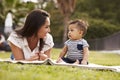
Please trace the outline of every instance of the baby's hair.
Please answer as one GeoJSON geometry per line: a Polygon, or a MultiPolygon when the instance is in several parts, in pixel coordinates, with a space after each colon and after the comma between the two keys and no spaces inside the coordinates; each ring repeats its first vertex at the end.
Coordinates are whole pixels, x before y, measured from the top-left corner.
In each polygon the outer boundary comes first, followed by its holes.
{"type": "Polygon", "coordinates": [[[79,29],[83,31],[83,37],[86,33],[88,28],[88,22],[80,19],[76,19],[78,20],[74,20],[69,23],[69,25],[74,24],[76,24],[79,29]]]}

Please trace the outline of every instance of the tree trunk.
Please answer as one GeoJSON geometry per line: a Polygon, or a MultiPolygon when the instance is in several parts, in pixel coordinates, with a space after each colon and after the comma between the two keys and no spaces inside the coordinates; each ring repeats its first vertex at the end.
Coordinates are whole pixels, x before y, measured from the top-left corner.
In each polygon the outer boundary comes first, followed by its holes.
{"type": "Polygon", "coordinates": [[[69,18],[71,14],[72,13],[73,13],[75,6],[75,4],[76,0],[57,0],[58,5],[60,9],[60,10],[62,13],[64,17],[64,29],[63,40],[63,44],[67,39],[67,29],[69,18]]]}
{"type": "Polygon", "coordinates": [[[69,18],[70,17],[66,16],[64,18],[64,29],[63,40],[63,44],[67,39],[67,34],[68,24],[69,18]]]}

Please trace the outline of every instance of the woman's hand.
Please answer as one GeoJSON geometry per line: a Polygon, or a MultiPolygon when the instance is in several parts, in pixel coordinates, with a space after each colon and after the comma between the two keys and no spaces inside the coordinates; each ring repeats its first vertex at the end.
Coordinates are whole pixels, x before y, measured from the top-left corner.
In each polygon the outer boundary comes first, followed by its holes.
{"type": "Polygon", "coordinates": [[[35,55],[30,57],[28,60],[28,61],[39,60],[40,56],[39,57],[39,53],[35,53],[35,55]]]}
{"type": "Polygon", "coordinates": [[[43,52],[40,52],[39,55],[39,60],[44,60],[48,58],[49,58],[48,55],[43,52]]]}

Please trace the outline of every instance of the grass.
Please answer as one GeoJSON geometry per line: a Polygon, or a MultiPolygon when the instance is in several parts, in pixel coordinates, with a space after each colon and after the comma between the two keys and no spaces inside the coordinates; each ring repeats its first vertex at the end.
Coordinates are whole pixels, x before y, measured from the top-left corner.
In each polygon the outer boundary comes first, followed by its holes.
{"type": "MultiPolygon", "coordinates": [[[[92,70],[77,68],[62,66],[57,66],[41,65],[31,65],[25,64],[27,65],[15,64],[5,63],[1,62],[0,65],[0,80],[83,80],[81,79],[86,80],[120,80],[120,73],[108,71],[104,71],[92,70]]],[[[120,55],[116,54],[107,54],[99,53],[95,51],[90,51],[90,53],[89,62],[92,63],[100,64],[105,65],[120,65],[120,55]]],[[[57,59],[58,56],[61,50],[62,49],[53,49],[52,52],[52,59],[57,59]]],[[[8,58],[10,56],[10,52],[6,53],[0,53],[0,58],[8,58]]]]}

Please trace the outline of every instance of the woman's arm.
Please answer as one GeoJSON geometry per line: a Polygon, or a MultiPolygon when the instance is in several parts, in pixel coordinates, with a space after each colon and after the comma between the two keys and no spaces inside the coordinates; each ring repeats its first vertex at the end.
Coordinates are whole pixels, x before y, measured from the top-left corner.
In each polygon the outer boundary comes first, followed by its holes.
{"type": "Polygon", "coordinates": [[[15,59],[16,60],[24,60],[24,56],[23,53],[21,49],[10,42],[9,41],[9,46],[10,46],[15,59]]]}
{"type": "Polygon", "coordinates": [[[46,37],[44,39],[45,45],[44,45],[42,50],[39,54],[40,56],[40,60],[44,60],[48,58],[50,58],[52,47],[53,49],[54,44],[52,35],[48,33],[46,37]]]}
{"type": "Polygon", "coordinates": [[[29,59],[25,59],[24,56],[22,49],[21,49],[10,42],[9,43],[10,46],[15,59],[16,60],[25,60],[29,61],[38,60],[39,58],[39,56],[37,52],[33,57],[32,55],[29,59]]]}
{"type": "Polygon", "coordinates": [[[44,55],[45,53],[48,57],[49,59],[51,54],[51,49],[53,48],[51,48],[44,52],[44,55]]]}
{"type": "Polygon", "coordinates": [[[51,50],[52,48],[48,49],[47,51],[43,52],[41,50],[40,54],[39,52],[40,60],[44,60],[48,58],[50,58],[51,50]]]}
{"type": "Polygon", "coordinates": [[[88,47],[84,47],[83,50],[83,61],[82,59],[81,64],[87,64],[88,61],[89,51],[88,47]]]}

